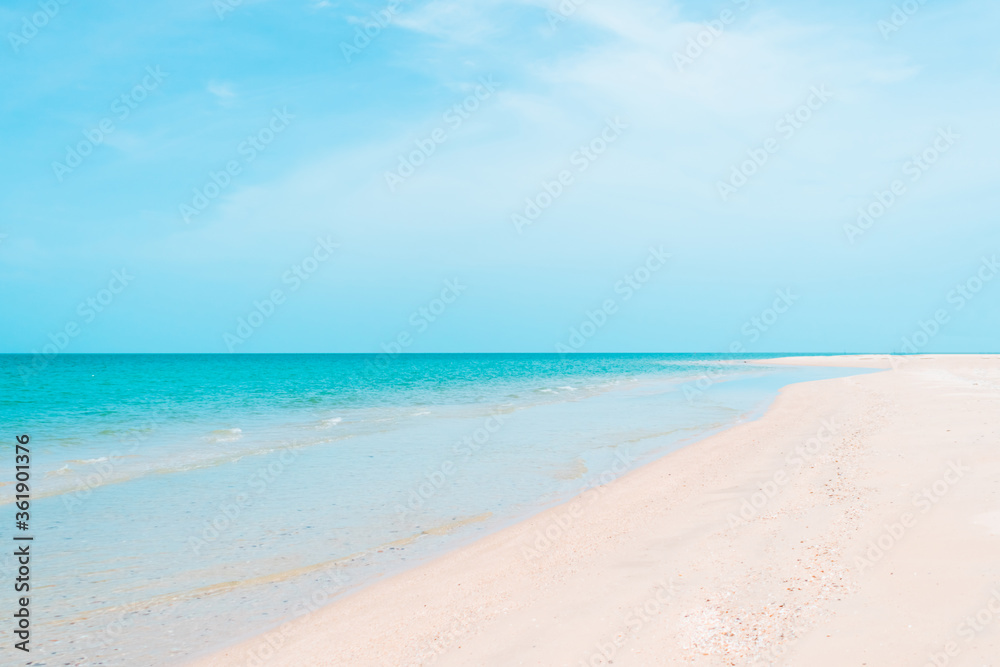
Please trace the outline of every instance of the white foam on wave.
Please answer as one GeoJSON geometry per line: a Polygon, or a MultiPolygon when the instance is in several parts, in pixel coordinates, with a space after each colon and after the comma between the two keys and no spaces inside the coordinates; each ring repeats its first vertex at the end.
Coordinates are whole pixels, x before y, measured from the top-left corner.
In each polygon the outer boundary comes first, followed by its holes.
{"type": "Polygon", "coordinates": [[[76,459],[67,461],[67,463],[76,464],[84,464],[84,465],[104,462],[109,459],[106,457],[99,457],[101,458],[89,459],[84,459],[80,460],[76,459]]]}
{"type": "Polygon", "coordinates": [[[242,436],[242,429],[238,428],[231,428],[212,431],[208,438],[210,441],[218,443],[225,442],[233,442],[239,440],[242,436]]]}
{"type": "Polygon", "coordinates": [[[321,428],[330,428],[342,422],[342,418],[337,417],[321,420],[321,428]]]}

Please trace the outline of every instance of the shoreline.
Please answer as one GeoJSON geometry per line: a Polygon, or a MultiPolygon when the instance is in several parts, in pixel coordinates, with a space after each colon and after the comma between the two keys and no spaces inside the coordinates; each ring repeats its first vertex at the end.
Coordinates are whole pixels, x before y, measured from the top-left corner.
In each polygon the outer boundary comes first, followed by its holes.
{"type": "MultiPolygon", "coordinates": [[[[1000,379],[1000,357],[984,355],[920,355],[895,365],[882,355],[771,358],[758,363],[883,368],[886,372],[787,385],[761,418],[729,428],[618,476],[608,484],[408,570],[370,584],[273,631],[195,660],[192,664],[208,666],[236,665],[605,664],[730,664],[774,660],[791,649],[809,664],[844,664],[860,655],[882,665],[864,641],[839,639],[839,659],[814,628],[848,623],[839,610],[871,584],[894,574],[875,576],[888,556],[860,569],[851,559],[853,542],[879,516],[868,508],[901,504],[887,491],[861,484],[874,476],[870,460],[907,459],[898,433],[888,453],[873,446],[918,399],[936,404],[934,386],[925,375],[959,378],[984,368],[993,382],[1000,379]],[[789,459],[796,446],[806,453],[789,459]]],[[[906,484],[914,481],[913,466],[926,467],[934,457],[926,456],[896,471],[906,484]]],[[[911,637],[915,641],[933,634],[925,628],[911,637]]],[[[931,421],[940,409],[918,412],[931,421]]],[[[916,535],[925,523],[905,528],[916,535]]],[[[898,664],[901,645],[889,660],[898,664]]]]}

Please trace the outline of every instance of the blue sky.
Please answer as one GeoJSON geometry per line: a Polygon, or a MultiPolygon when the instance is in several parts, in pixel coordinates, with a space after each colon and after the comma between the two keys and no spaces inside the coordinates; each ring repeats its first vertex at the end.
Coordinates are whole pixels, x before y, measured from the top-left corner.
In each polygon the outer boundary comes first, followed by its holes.
{"type": "Polygon", "coordinates": [[[379,352],[400,339],[402,352],[553,352],[559,344],[585,352],[620,351],[795,352],[896,351],[916,334],[918,351],[1000,351],[1000,284],[987,261],[1000,251],[996,178],[1000,6],[994,2],[748,1],[691,2],[502,0],[385,2],[176,0],[142,3],[15,0],[1,8],[3,82],[0,175],[0,352],[149,352],[379,352]],[[879,212],[878,198],[888,202],[863,230],[856,226],[860,208],[879,212]],[[650,272],[650,247],[671,258],[650,272]]]}

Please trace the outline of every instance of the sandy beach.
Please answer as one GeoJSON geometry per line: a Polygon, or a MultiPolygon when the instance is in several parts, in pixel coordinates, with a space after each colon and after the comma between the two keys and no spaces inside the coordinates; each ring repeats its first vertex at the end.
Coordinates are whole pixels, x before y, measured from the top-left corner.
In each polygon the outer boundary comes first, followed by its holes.
{"type": "Polygon", "coordinates": [[[931,355],[891,359],[880,356],[796,358],[777,362],[883,369],[875,373],[788,386],[761,420],[743,424],[633,470],[607,471],[611,483],[438,559],[365,588],[271,632],[195,662],[196,666],[421,665],[769,665],[1000,665],[1000,356],[931,355]]]}

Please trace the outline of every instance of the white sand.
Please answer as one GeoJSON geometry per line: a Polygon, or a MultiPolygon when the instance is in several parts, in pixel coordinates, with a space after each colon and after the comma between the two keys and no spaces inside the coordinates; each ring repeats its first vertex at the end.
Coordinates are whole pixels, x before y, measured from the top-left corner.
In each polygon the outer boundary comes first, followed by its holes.
{"type": "Polygon", "coordinates": [[[1000,666],[1000,356],[969,355],[907,358],[894,370],[886,357],[837,357],[783,362],[888,368],[888,372],[788,386],[765,416],[662,458],[574,502],[554,509],[420,567],[374,585],[272,632],[196,663],[204,666],[241,665],[511,665],[568,666],[613,664],[617,666],[785,664],[807,666],[926,665],[934,653],[939,665],[1000,666]],[[263,662],[251,656],[268,640],[280,647],[263,662]],[[554,537],[547,546],[537,538],[547,530],[554,537]]]}

